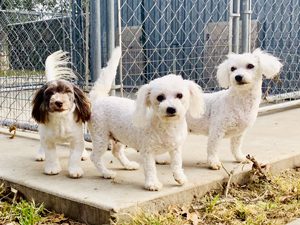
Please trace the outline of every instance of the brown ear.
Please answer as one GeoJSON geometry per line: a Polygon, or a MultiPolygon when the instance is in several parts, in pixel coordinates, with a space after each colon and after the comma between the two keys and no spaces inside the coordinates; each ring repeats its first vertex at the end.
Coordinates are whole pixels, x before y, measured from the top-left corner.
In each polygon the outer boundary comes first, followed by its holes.
{"type": "Polygon", "coordinates": [[[81,119],[82,122],[85,122],[89,120],[91,115],[91,108],[89,99],[87,97],[83,91],[74,85],[73,86],[74,90],[75,100],[76,107],[75,112],[77,116],[77,121],[78,123],[81,119]]]}
{"type": "Polygon", "coordinates": [[[31,116],[39,123],[46,123],[48,120],[48,105],[44,98],[44,91],[46,90],[47,86],[48,85],[44,85],[44,86],[37,90],[34,97],[32,101],[32,107],[33,105],[31,116]]]}

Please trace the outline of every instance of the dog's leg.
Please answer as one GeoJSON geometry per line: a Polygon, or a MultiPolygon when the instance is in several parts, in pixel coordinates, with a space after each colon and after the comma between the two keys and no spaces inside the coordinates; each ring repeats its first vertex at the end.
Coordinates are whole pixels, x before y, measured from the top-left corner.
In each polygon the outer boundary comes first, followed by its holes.
{"type": "Polygon", "coordinates": [[[160,165],[163,165],[170,164],[170,157],[168,152],[163,154],[157,155],[155,157],[156,163],[160,165]]]}
{"type": "Polygon", "coordinates": [[[81,158],[82,161],[86,161],[90,155],[90,151],[89,153],[84,147],[81,158]]]}
{"type": "Polygon", "coordinates": [[[93,147],[92,153],[90,157],[92,161],[98,170],[102,175],[103,178],[110,179],[114,178],[116,175],[117,174],[113,171],[106,168],[106,166],[105,166],[102,158],[105,153],[107,150],[109,143],[109,138],[104,136],[101,136],[97,134],[96,136],[95,134],[93,139],[92,137],[93,147]]]}
{"type": "Polygon", "coordinates": [[[221,163],[218,156],[218,147],[224,135],[220,132],[216,130],[214,130],[209,133],[207,148],[207,161],[210,168],[214,170],[219,170],[221,167],[221,163]]]}
{"type": "Polygon", "coordinates": [[[83,175],[83,171],[80,165],[83,152],[84,148],[84,139],[80,140],[80,137],[77,138],[71,141],[70,146],[69,167],[68,165],[69,176],[72,178],[78,178],[82,176],[83,175]]]}
{"type": "Polygon", "coordinates": [[[182,153],[180,148],[178,149],[170,152],[171,160],[171,166],[173,174],[173,176],[175,180],[178,184],[182,185],[187,182],[187,178],[182,168],[182,153]]]}
{"type": "Polygon", "coordinates": [[[59,160],[56,153],[56,147],[55,143],[47,141],[42,140],[41,143],[41,149],[42,147],[45,151],[45,166],[44,170],[45,174],[52,175],[58,174],[61,170],[61,166],[60,165],[59,160]]]}
{"type": "Polygon", "coordinates": [[[135,170],[139,169],[139,164],[137,162],[133,161],[131,161],[126,157],[125,152],[125,146],[119,142],[114,142],[112,150],[112,153],[120,162],[127,170],[135,170]]]}
{"type": "MultiPolygon", "coordinates": [[[[145,178],[145,189],[152,191],[157,191],[162,188],[162,184],[159,181],[157,177],[156,167],[155,162],[155,158],[153,154],[149,153],[143,153],[142,156],[144,162],[143,162],[145,178]]],[[[142,152],[144,152],[143,150],[142,152]]]]}
{"type": "Polygon", "coordinates": [[[45,159],[45,152],[41,145],[40,146],[35,157],[35,160],[38,161],[44,161],[45,159]]]}
{"type": "Polygon", "coordinates": [[[243,154],[241,150],[242,141],[243,139],[243,135],[239,135],[241,136],[236,136],[231,138],[230,143],[231,141],[231,149],[232,153],[234,156],[237,162],[247,162],[248,160],[246,159],[246,155],[243,154]]]}

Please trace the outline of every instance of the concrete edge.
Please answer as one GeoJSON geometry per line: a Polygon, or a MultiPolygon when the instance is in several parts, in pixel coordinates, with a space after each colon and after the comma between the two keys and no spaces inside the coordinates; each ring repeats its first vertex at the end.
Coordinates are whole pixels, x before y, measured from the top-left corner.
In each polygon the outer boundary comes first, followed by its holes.
{"type": "MultiPolygon", "coordinates": [[[[158,212],[164,210],[170,205],[180,204],[179,205],[192,203],[194,200],[203,196],[208,192],[214,189],[220,189],[225,182],[227,182],[228,178],[224,176],[224,177],[209,183],[204,184],[200,186],[193,186],[188,189],[162,197],[158,197],[152,200],[140,203],[139,201],[134,205],[130,207],[121,209],[102,209],[88,204],[83,201],[79,202],[74,201],[74,200],[55,195],[52,193],[46,193],[42,191],[39,191],[32,187],[25,186],[24,184],[18,184],[13,181],[5,180],[5,178],[0,178],[6,185],[14,188],[24,195],[26,199],[33,199],[38,203],[44,203],[45,207],[56,212],[65,214],[68,217],[75,220],[89,224],[109,224],[113,221],[125,221],[130,218],[129,214],[134,215],[142,211],[151,213],[152,212],[158,212]]],[[[300,165],[300,154],[296,154],[296,155],[280,160],[275,161],[270,163],[270,172],[275,174],[285,169],[299,167],[300,165]]],[[[232,177],[232,182],[241,184],[247,182],[249,179],[249,169],[243,171],[237,170],[237,173],[232,177]]]]}
{"type": "MultiPolygon", "coordinates": [[[[202,197],[211,190],[218,189],[222,188],[223,184],[228,181],[228,176],[223,178],[200,186],[191,187],[189,190],[185,190],[180,193],[176,193],[163,197],[152,200],[141,204],[137,203],[136,206],[121,210],[115,213],[111,216],[114,217],[119,221],[126,221],[130,218],[129,215],[134,215],[140,212],[144,212],[153,213],[165,210],[169,205],[173,205],[177,204],[182,205],[191,203],[198,198],[202,197]]],[[[282,171],[286,169],[291,169],[296,167],[300,167],[300,154],[299,154],[280,160],[269,163],[270,167],[270,173],[277,174],[282,171]]],[[[243,184],[249,181],[250,177],[250,169],[244,171],[240,171],[231,178],[233,183],[243,184]]]]}
{"type": "Polygon", "coordinates": [[[110,224],[111,219],[113,214],[113,210],[106,210],[100,209],[96,207],[78,202],[58,196],[40,191],[29,187],[5,180],[1,177],[1,182],[3,182],[7,187],[11,187],[17,190],[28,200],[32,199],[37,203],[43,203],[46,208],[54,211],[58,213],[61,213],[70,218],[87,224],[110,224]]]}
{"type": "MultiPolygon", "coordinates": [[[[292,110],[300,107],[300,105],[298,104],[294,104],[296,105],[292,105],[286,106],[282,108],[275,108],[263,111],[260,111],[264,108],[262,107],[260,107],[258,112],[258,116],[265,116],[273,114],[278,113],[289,110],[292,110]]],[[[269,106],[264,106],[267,107],[269,106]]]]}

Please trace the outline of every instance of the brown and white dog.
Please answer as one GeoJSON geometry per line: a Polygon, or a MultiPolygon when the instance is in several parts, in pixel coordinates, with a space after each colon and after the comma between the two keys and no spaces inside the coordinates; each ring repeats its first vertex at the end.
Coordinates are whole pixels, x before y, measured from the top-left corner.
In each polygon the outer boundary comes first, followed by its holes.
{"type": "Polygon", "coordinates": [[[53,175],[57,174],[62,170],[56,152],[56,143],[70,143],[70,152],[68,169],[70,177],[75,178],[81,177],[83,175],[83,171],[80,165],[81,158],[87,157],[84,147],[84,142],[83,123],[89,120],[91,114],[90,103],[84,92],[66,79],[75,78],[76,77],[72,69],[68,67],[69,59],[66,52],[58,51],[49,56],[46,60],[46,75],[47,83],[37,90],[32,102],[32,117],[36,120],[39,125],[40,143],[41,143],[36,160],[41,161],[45,160],[45,166],[44,170],[45,174],[53,175]]]}

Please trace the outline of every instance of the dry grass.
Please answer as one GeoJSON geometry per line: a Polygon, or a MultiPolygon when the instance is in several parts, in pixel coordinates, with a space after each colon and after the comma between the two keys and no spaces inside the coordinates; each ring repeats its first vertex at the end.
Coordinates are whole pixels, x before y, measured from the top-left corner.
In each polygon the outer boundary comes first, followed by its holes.
{"type": "Polygon", "coordinates": [[[186,206],[172,206],[164,212],[154,214],[142,213],[134,217],[128,222],[118,224],[129,225],[147,224],[152,225],[209,224],[223,224],[228,225],[251,224],[274,225],[285,224],[300,216],[300,172],[296,170],[287,170],[275,176],[268,174],[265,176],[259,176],[254,170],[250,182],[244,185],[231,184],[231,188],[228,191],[227,199],[224,193],[226,187],[226,183],[223,190],[213,190],[203,197],[194,201],[192,205],[186,206]]]}

